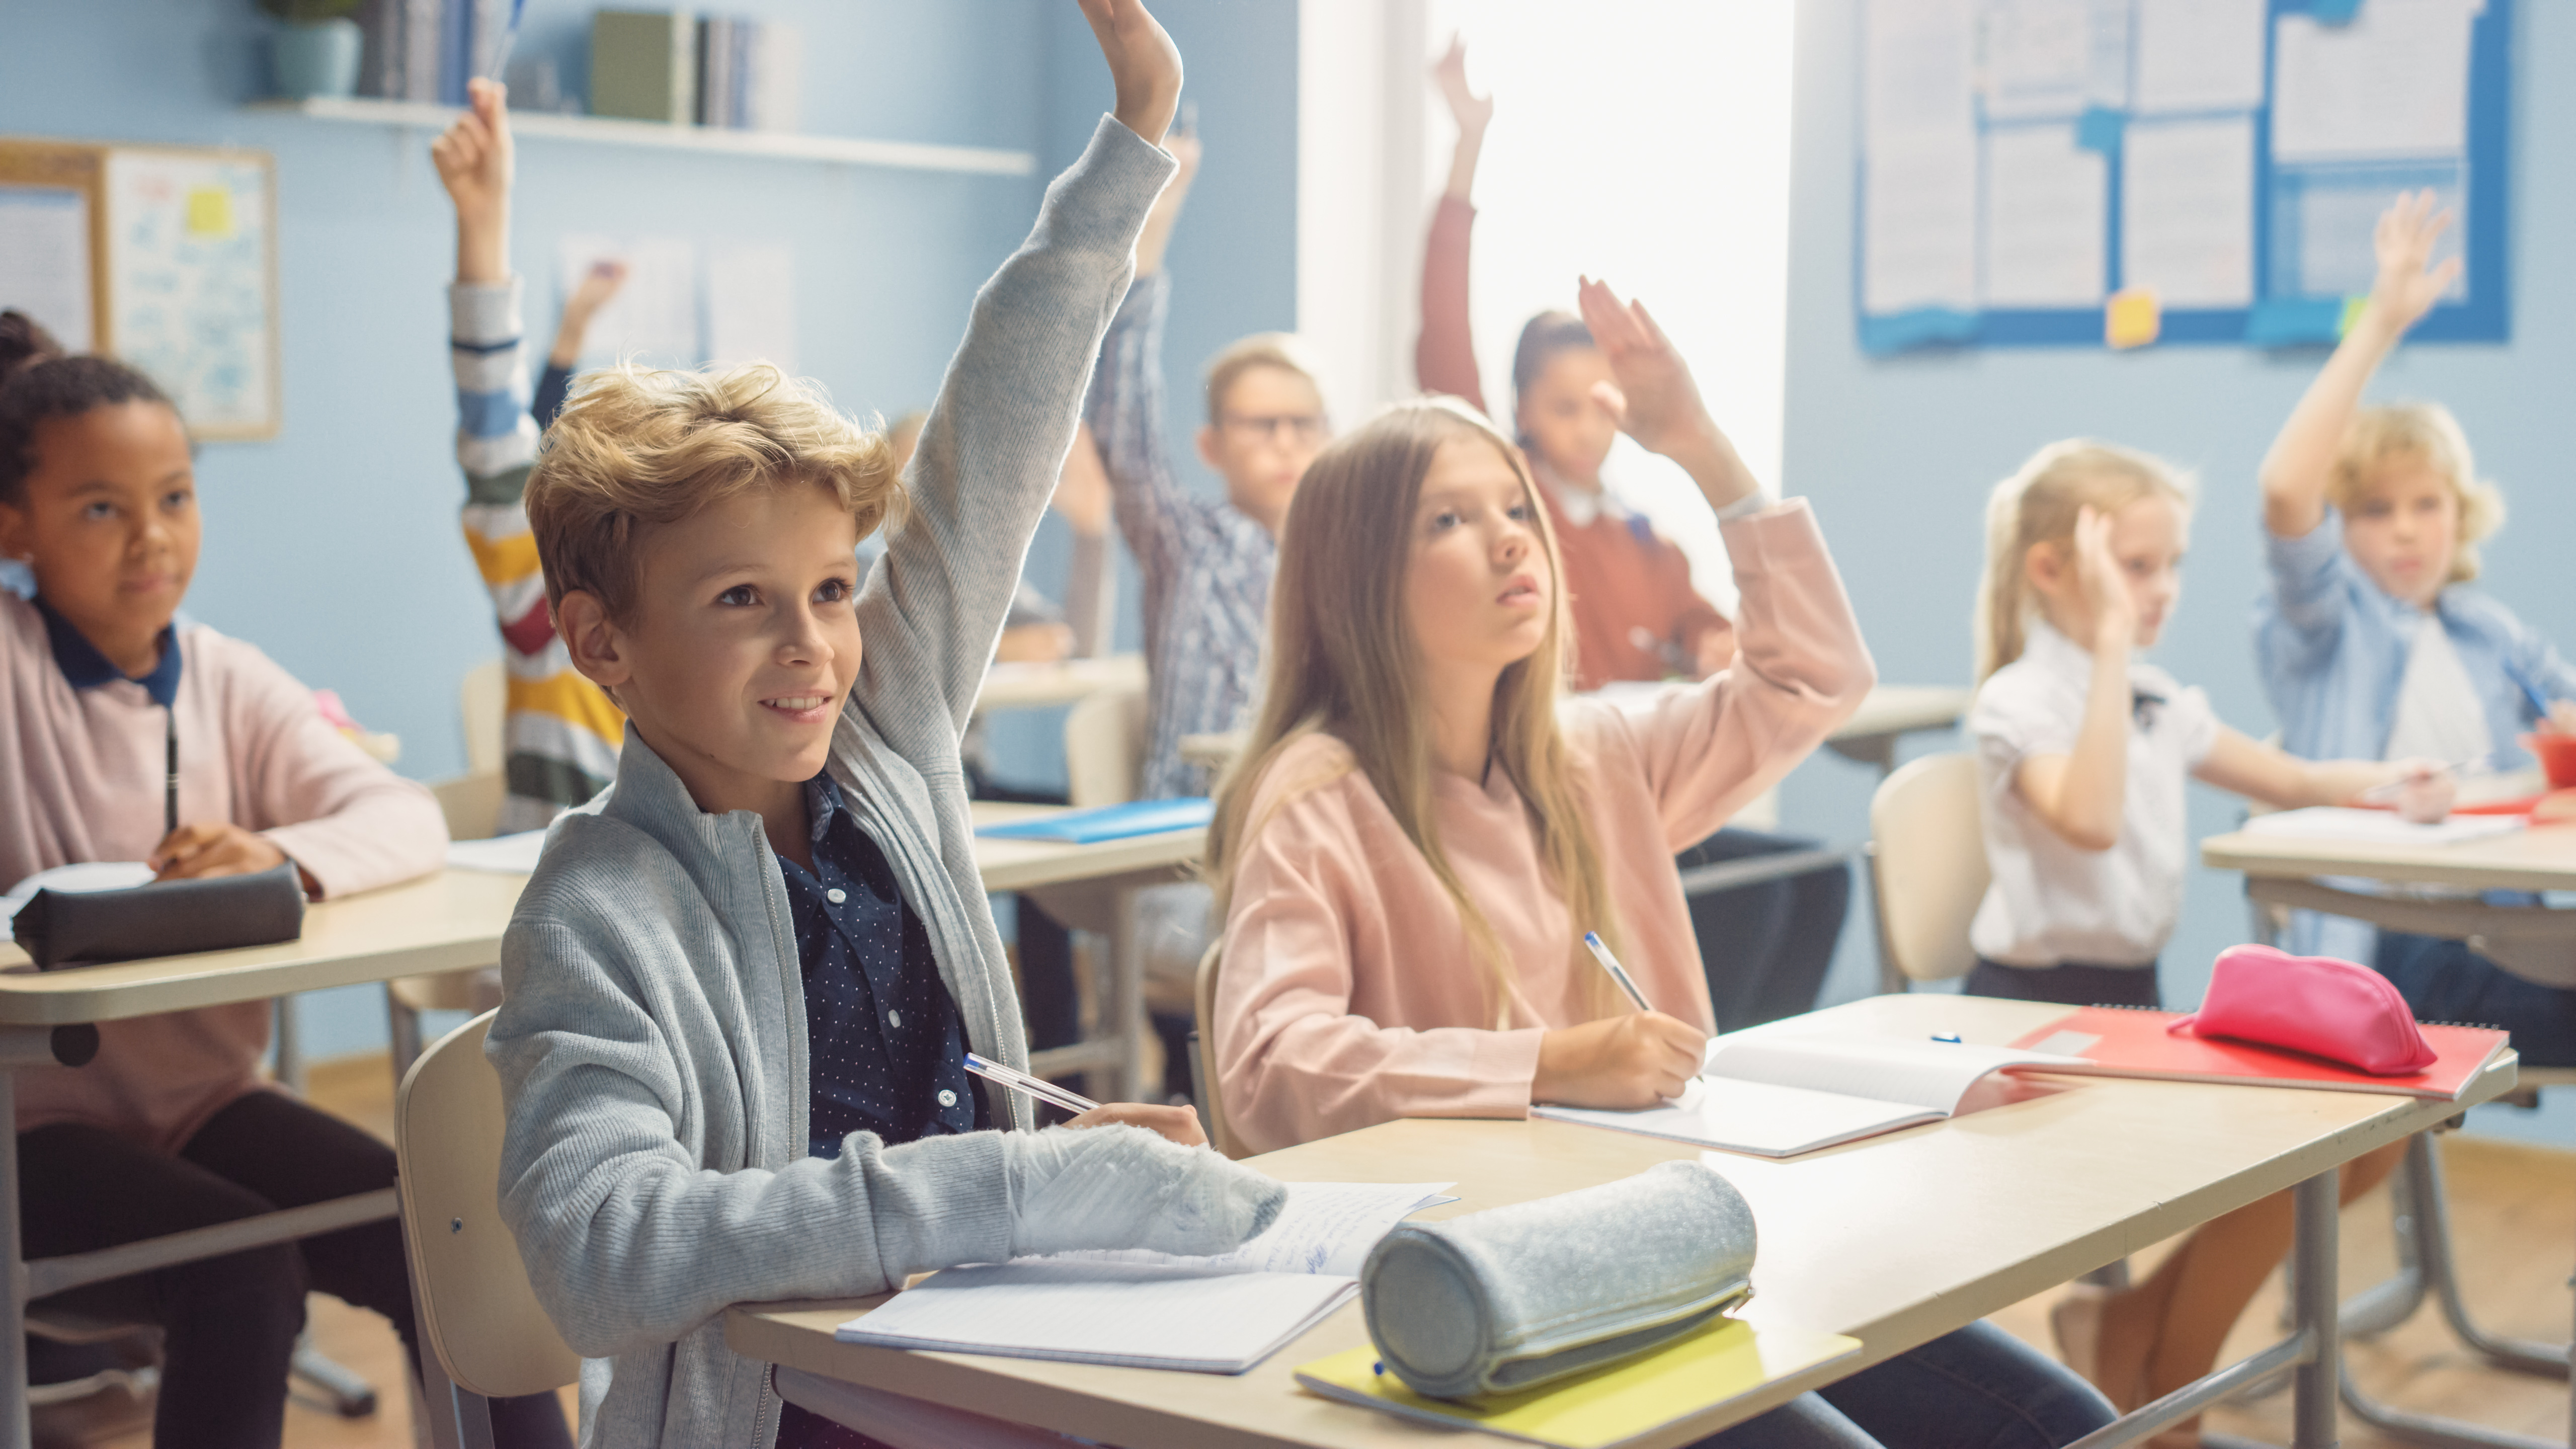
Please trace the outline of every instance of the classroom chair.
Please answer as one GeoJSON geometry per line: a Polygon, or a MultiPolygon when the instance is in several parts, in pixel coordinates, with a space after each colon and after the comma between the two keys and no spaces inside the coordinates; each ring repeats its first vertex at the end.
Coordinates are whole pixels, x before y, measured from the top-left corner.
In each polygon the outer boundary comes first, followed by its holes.
{"type": "MultiPolygon", "coordinates": [[[[551,1392],[577,1380],[582,1360],[563,1340],[533,1293],[515,1242],[499,1215],[498,1195],[505,1116],[500,1082],[483,1051],[494,1013],[486,1012],[427,1048],[402,1081],[395,1108],[401,1213],[427,1377],[424,1396],[432,1445],[446,1449],[491,1443],[490,1399],[551,1392]]],[[[961,1443],[989,1444],[1001,1449],[1062,1449],[1075,1442],[1052,1433],[779,1366],[772,1381],[782,1397],[900,1449],[943,1449],[961,1443]]]]}
{"type": "Polygon", "coordinates": [[[1237,1161],[1253,1154],[1234,1132],[1223,1108],[1220,1083],[1213,1059],[1213,1027],[1220,969],[1222,941],[1212,943],[1202,957],[1195,975],[1195,1022],[1189,1038],[1194,1095],[1209,1142],[1222,1154],[1237,1161]]]}
{"type": "Polygon", "coordinates": [[[467,671],[460,684],[460,705],[463,717],[468,773],[499,773],[504,768],[506,748],[505,725],[507,676],[504,661],[496,657],[467,671]]]}
{"type": "Polygon", "coordinates": [[[1975,761],[1969,754],[1949,753],[1923,757],[1895,771],[1878,786],[1870,806],[1872,891],[1878,927],[1883,991],[1902,992],[1913,981],[1946,981],[1967,974],[1976,964],[1968,928],[1991,879],[1983,849],[1975,761]]]}
{"type": "Polygon", "coordinates": [[[1085,697],[1068,711],[1063,730],[1070,805],[1081,810],[1124,803],[1136,799],[1147,742],[1147,701],[1144,689],[1138,688],[1105,690],[1085,697]]]}

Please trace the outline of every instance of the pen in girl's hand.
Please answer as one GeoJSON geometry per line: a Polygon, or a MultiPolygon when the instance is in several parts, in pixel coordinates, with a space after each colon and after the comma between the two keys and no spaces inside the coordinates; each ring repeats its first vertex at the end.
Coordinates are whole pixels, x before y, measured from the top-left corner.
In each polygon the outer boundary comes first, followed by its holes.
{"type": "Polygon", "coordinates": [[[964,1055],[964,1064],[968,1071],[1035,1099],[1061,1108],[1076,1115],[1096,1109],[1100,1104],[1056,1084],[969,1052],[964,1055]]]}
{"type": "Polygon", "coordinates": [[[1653,1010],[1629,975],[1602,941],[1596,932],[1587,932],[1583,942],[1619,988],[1641,1012],[1649,1012],[1653,1010]]]}

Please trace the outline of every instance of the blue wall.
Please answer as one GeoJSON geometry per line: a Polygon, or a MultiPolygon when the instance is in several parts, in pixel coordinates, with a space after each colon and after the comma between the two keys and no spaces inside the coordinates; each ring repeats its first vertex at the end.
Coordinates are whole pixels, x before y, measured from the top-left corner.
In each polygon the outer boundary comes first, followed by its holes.
{"type": "MultiPolygon", "coordinates": [[[[453,222],[425,152],[431,135],[240,110],[266,90],[265,21],[248,0],[89,0],[10,6],[0,58],[0,134],[257,147],[277,156],[285,426],[273,442],[206,445],[198,463],[208,542],[187,609],[217,628],[255,641],[306,682],[338,689],[367,726],[401,735],[404,773],[432,779],[464,768],[455,689],[465,670],[498,652],[491,619],[459,535],[442,286],[453,271],[453,222]]],[[[802,363],[849,410],[891,415],[931,400],[976,288],[1027,231],[1044,178],[1074,158],[1111,100],[1106,69],[1071,0],[733,0],[726,12],[787,21],[804,32],[807,131],[1032,150],[1041,161],[1035,178],[963,177],[526,139],[520,147],[514,262],[530,280],[529,329],[541,348],[554,319],[554,239],[566,231],[683,236],[701,245],[782,238],[795,248],[802,363]]],[[[1172,251],[1183,294],[1173,321],[1173,356],[1185,374],[1227,337],[1294,323],[1295,7],[1170,0],[1157,8],[1184,48],[1202,126],[1221,155],[1172,251]]],[[[517,56],[553,56],[571,92],[586,88],[588,3],[530,0],[517,56]]],[[[307,1052],[322,1056],[381,1044],[382,1011],[372,987],[307,999],[307,1052]]],[[[1011,774],[1060,779],[1056,715],[1007,722],[995,744],[1011,774]]],[[[1066,567],[1063,528],[1051,522],[1031,558],[1032,581],[1055,592],[1066,567]]],[[[1125,644],[1138,638],[1133,572],[1122,590],[1125,644]]]]}
{"type": "MultiPolygon", "coordinates": [[[[2254,671],[2248,617],[2261,576],[2254,468],[2324,353],[2205,348],[1995,350],[1872,360],[1854,345],[1852,281],[1857,0],[1802,0],[1798,16],[1785,469],[1787,486],[1815,499],[1882,671],[1890,682],[1966,682],[1971,669],[1969,609],[1982,558],[1981,517],[1985,492],[2043,442],[2088,433],[2142,447],[2200,471],[2203,493],[2185,576],[2185,602],[2156,657],[2185,682],[2206,686],[2223,720],[2259,738],[2275,726],[2254,671]]],[[[2576,9],[2543,2],[2516,6],[2511,183],[2512,343],[2405,348],[2382,373],[2375,395],[2439,398],[2459,413],[2484,472],[2505,487],[2513,522],[2487,549],[2486,587],[2542,629],[2576,640],[2576,578],[2557,560],[2576,528],[2563,415],[2576,363],[2576,278],[2555,261],[2576,221],[2576,90],[2550,81],[2576,74],[2576,9]]],[[[2180,930],[2162,961],[2167,1000],[2196,1002],[2216,951],[2247,936],[2238,878],[2196,868],[2180,930]]],[[[1836,761],[1803,769],[1784,802],[1792,823],[1843,835],[1863,820],[1871,777],[1836,761]]],[[[1856,910],[1835,981],[1846,993],[1864,989],[1873,967],[1866,915],[1856,910]]],[[[2234,798],[2198,789],[2191,805],[2195,837],[2227,829],[2238,815],[2234,798]]]]}

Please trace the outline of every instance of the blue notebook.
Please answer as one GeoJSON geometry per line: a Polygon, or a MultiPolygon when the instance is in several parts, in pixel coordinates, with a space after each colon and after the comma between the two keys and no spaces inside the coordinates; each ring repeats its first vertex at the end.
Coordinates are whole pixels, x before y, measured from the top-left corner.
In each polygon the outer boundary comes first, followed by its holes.
{"type": "Polygon", "coordinates": [[[980,829],[977,834],[990,838],[1038,840],[1085,844],[1206,826],[1212,818],[1213,801],[1205,797],[1186,797],[1173,799],[1137,802],[1061,814],[980,829]]]}

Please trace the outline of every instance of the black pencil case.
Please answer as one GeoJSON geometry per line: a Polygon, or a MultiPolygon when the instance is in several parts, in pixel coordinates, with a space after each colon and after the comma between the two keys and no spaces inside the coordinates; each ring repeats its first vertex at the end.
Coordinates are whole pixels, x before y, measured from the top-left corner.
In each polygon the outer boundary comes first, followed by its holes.
{"type": "Polygon", "coordinates": [[[38,891],[18,912],[11,924],[14,937],[41,971],[289,941],[299,938],[306,903],[296,867],[290,862],[254,874],[150,884],[127,889],[95,892],[38,891]]]}

